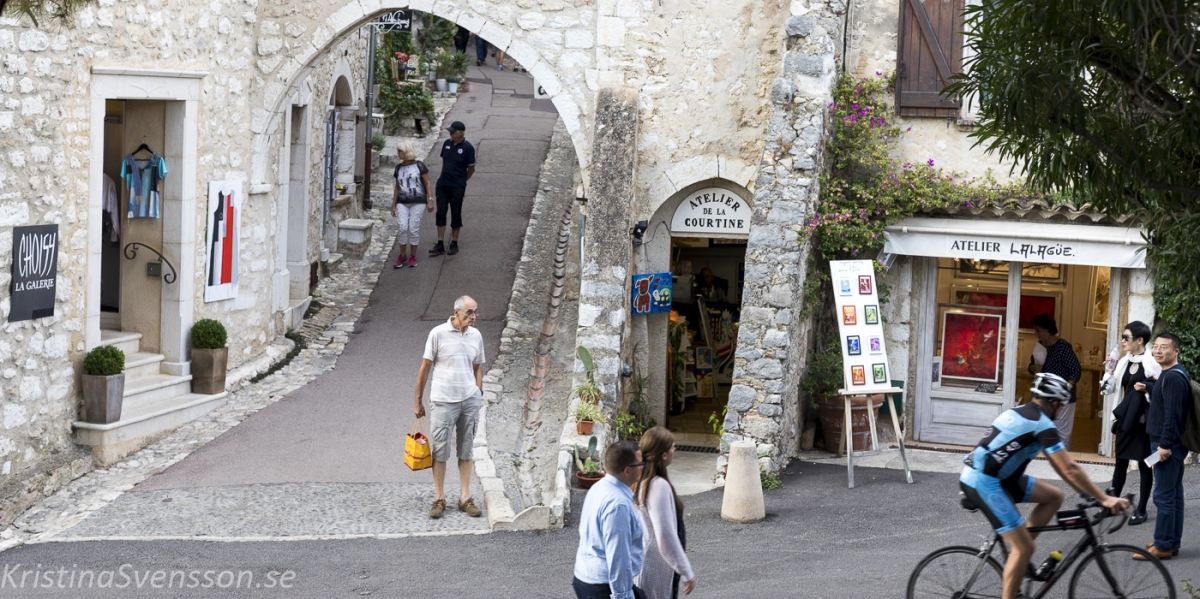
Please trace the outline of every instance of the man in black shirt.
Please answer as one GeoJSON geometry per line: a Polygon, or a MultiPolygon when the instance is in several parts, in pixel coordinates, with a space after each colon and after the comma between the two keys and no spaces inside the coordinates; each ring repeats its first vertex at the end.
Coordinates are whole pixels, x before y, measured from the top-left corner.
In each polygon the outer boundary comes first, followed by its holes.
{"type": "MultiPolygon", "coordinates": [[[[1181,349],[1181,339],[1172,333],[1159,333],[1154,340],[1152,348],[1153,356],[1163,370],[1156,381],[1147,382],[1139,390],[1150,388],[1150,402],[1146,417],[1146,429],[1151,441],[1151,451],[1156,452],[1160,462],[1153,466],[1155,483],[1153,497],[1157,512],[1154,540],[1148,545],[1148,552],[1161,560],[1167,560],[1178,554],[1182,537],[1184,518],[1184,493],[1183,480],[1184,462],[1187,452],[1179,439],[1191,411],[1191,377],[1178,360],[1181,349]]],[[[1134,559],[1142,559],[1135,554],[1134,559]]]]}
{"type": "Polygon", "coordinates": [[[448,128],[451,137],[443,143],[440,155],[442,159],[442,170],[436,184],[436,224],[438,235],[437,243],[428,253],[433,256],[444,254],[452,255],[457,254],[459,233],[462,226],[461,211],[467,182],[475,171],[475,149],[465,138],[465,125],[459,121],[454,121],[448,128]],[[448,251],[443,244],[446,222],[447,209],[451,212],[451,241],[448,251]]]}

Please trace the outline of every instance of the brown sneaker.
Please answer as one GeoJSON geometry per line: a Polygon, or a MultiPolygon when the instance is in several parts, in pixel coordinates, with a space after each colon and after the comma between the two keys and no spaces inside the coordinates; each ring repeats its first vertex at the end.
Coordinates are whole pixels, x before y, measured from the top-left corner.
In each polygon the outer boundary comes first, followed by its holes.
{"type": "Polygon", "coordinates": [[[471,517],[477,517],[481,516],[482,512],[474,503],[473,499],[469,498],[465,501],[458,501],[458,509],[467,513],[471,517]]]}
{"type": "Polygon", "coordinates": [[[443,499],[436,499],[429,511],[429,517],[433,519],[442,518],[446,505],[446,501],[443,499]]]}

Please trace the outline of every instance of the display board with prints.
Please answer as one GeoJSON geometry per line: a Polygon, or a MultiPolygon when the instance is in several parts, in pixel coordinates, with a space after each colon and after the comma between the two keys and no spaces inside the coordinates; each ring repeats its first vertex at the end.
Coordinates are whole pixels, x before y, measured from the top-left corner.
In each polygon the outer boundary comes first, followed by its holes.
{"type": "Polygon", "coordinates": [[[886,350],[873,262],[869,260],[830,261],[831,273],[837,312],[844,370],[844,383],[843,392],[847,394],[866,394],[890,392],[892,388],[886,350]]]}

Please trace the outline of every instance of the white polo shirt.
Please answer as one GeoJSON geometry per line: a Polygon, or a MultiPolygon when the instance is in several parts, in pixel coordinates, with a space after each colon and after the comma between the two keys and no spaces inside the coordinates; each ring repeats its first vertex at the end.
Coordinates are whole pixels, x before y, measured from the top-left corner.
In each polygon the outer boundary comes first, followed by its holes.
{"type": "Polygon", "coordinates": [[[485,359],[481,333],[473,327],[467,327],[464,332],[458,331],[452,323],[453,316],[447,322],[434,328],[429,334],[423,357],[433,363],[433,372],[430,399],[435,402],[452,403],[462,402],[481,392],[476,383],[474,372],[474,365],[483,364],[485,359]]]}

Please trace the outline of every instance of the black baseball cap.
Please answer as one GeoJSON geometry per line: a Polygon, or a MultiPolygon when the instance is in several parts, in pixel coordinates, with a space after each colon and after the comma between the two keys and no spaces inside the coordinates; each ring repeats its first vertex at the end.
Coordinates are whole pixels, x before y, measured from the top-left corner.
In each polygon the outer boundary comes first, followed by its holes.
{"type": "Polygon", "coordinates": [[[455,121],[446,129],[451,132],[460,131],[465,131],[466,127],[461,121],[455,121]]]}

